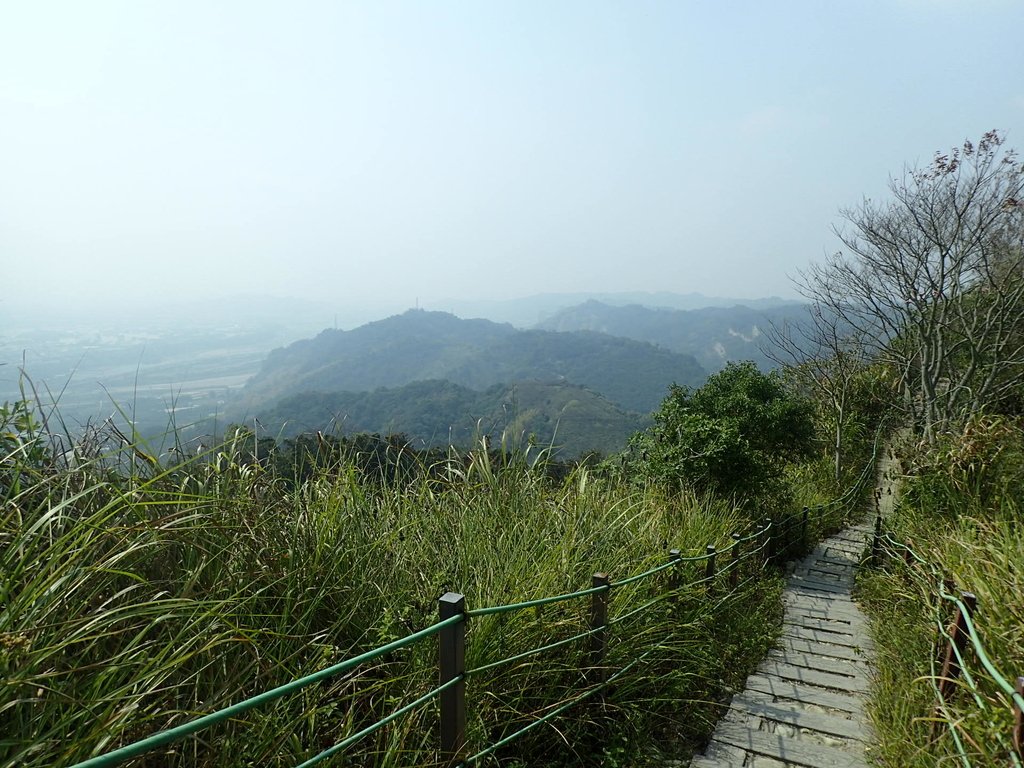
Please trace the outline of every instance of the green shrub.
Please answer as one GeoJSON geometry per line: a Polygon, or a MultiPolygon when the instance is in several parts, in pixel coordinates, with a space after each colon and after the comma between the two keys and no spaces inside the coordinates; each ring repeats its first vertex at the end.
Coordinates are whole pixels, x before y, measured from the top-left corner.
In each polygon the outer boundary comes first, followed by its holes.
{"type": "Polygon", "coordinates": [[[660,481],[674,487],[687,486],[729,497],[752,501],[784,493],[783,470],[788,462],[809,457],[813,445],[814,427],[810,402],[787,391],[778,373],[763,374],[750,362],[739,364],[730,364],[694,392],[674,385],[654,416],[655,424],[651,429],[637,434],[630,443],[628,468],[635,475],[660,481]]]}

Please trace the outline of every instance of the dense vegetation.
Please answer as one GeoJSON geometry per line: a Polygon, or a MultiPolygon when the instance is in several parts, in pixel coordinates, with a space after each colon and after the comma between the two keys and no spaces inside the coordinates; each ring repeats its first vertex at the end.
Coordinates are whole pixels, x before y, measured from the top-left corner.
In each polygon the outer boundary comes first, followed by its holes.
{"type": "Polygon", "coordinates": [[[656,408],[670,383],[698,386],[707,375],[691,356],[668,351],[646,343],[595,333],[557,333],[545,331],[523,331],[485,320],[462,320],[446,313],[414,310],[349,331],[326,330],[316,337],[273,351],[246,389],[247,407],[255,411],[278,398],[308,391],[353,392],[397,387],[422,380],[445,380],[477,390],[520,381],[566,382],[595,391],[625,410],[646,413],[656,408]]]}
{"type": "MultiPolygon", "coordinates": [[[[697,555],[710,543],[722,547],[750,522],[733,505],[707,497],[601,479],[583,466],[559,480],[528,456],[508,455],[499,463],[491,451],[438,455],[429,467],[396,443],[377,442],[372,463],[358,441],[320,461],[326,437],[296,442],[312,461],[288,464],[291,478],[260,458],[261,442],[245,432],[207,456],[164,467],[140,445],[109,444],[102,454],[54,453],[51,433],[22,405],[2,412],[0,597],[0,767],[66,765],[230,703],[422,628],[435,620],[437,596],[448,590],[462,591],[475,608],[586,588],[596,569],[622,578],[664,562],[670,546],[697,555]]],[[[739,683],[771,642],[778,617],[779,578],[747,557],[736,589],[717,591],[714,600],[700,584],[670,592],[665,575],[618,588],[612,595],[612,617],[654,598],[655,604],[613,627],[607,665],[615,670],[649,652],[611,691],[496,753],[499,760],[535,765],[640,763],[645,745],[664,737],[680,755],[710,729],[722,691],[739,683]]],[[[435,676],[433,643],[426,642],[216,726],[199,737],[155,752],[146,765],[294,765],[431,688],[435,676]]],[[[471,743],[493,743],[586,688],[579,671],[589,666],[586,644],[579,642],[470,680],[471,743]]],[[[476,667],[583,630],[589,603],[576,603],[471,621],[468,664],[476,667]]],[[[430,706],[365,739],[341,765],[424,765],[433,760],[436,732],[430,706]]],[[[703,563],[682,571],[683,584],[698,582],[703,563]]]]}
{"type": "Polygon", "coordinates": [[[786,390],[781,375],[760,373],[752,362],[731,365],[713,376],[695,393],[674,385],[654,418],[654,427],[633,437],[623,465],[630,476],[652,478],[669,485],[682,485],[752,503],[772,501],[776,507],[785,497],[782,479],[786,465],[812,455],[814,428],[811,401],[786,390]]]}
{"type": "Polygon", "coordinates": [[[419,381],[401,387],[383,388],[366,392],[308,392],[286,397],[260,411],[259,421],[266,433],[287,438],[309,431],[339,432],[350,435],[361,433],[402,434],[413,447],[471,446],[477,438],[486,436],[495,443],[504,435],[513,436],[519,446],[535,445],[549,448],[560,457],[576,457],[596,451],[607,455],[622,450],[629,436],[644,424],[640,414],[626,412],[595,392],[571,384],[527,381],[512,385],[496,385],[481,392],[446,381],[419,381]]]}
{"type": "Polygon", "coordinates": [[[891,201],[867,201],[843,214],[850,227],[841,233],[848,250],[807,272],[805,284],[821,311],[818,317],[839,316],[848,333],[834,349],[861,364],[832,367],[843,372],[824,388],[844,396],[870,377],[894,394],[888,401],[902,428],[893,443],[896,458],[886,474],[885,498],[896,497],[883,566],[863,579],[862,590],[873,619],[878,650],[878,677],[873,692],[872,710],[880,742],[879,760],[887,766],[929,766],[955,762],[967,766],[1012,765],[1010,685],[1024,670],[1024,608],[1021,575],[1024,553],[1019,496],[1024,483],[1024,429],[1020,405],[1024,397],[1024,168],[1013,151],[1002,148],[1002,137],[992,130],[975,145],[970,141],[890,181],[891,201]],[[945,681],[938,659],[960,590],[973,592],[979,601],[975,616],[978,646],[973,639],[963,655],[964,673],[945,681]]]}
{"type": "Polygon", "coordinates": [[[974,767],[1007,765],[1012,717],[1012,703],[971,649],[965,654],[967,674],[958,681],[946,711],[935,711],[938,628],[952,620],[952,606],[938,596],[937,581],[947,580],[951,595],[970,590],[979,598],[975,624],[988,657],[1011,684],[1024,670],[1024,511],[1020,504],[1020,490],[1024,485],[1024,425],[1018,420],[987,416],[975,418],[957,432],[944,433],[933,447],[923,443],[900,446],[904,464],[893,473],[893,488],[901,497],[894,515],[887,522],[895,540],[908,546],[926,562],[904,561],[905,550],[896,546],[882,568],[862,578],[861,589],[872,617],[878,652],[878,676],[872,708],[883,764],[894,766],[930,766],[959,759],[974,767]]]}

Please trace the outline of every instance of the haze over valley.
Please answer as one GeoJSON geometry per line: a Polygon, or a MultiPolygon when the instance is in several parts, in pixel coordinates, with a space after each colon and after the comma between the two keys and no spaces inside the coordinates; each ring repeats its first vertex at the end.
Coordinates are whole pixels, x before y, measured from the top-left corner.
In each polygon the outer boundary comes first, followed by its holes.
{"type": "Polygon", "coordinates": [[[364,323],[321,302],[286,301],[252,297],[212,304],[197,303],[142,312],[133,331],[117,330],[116,319],[70,332],[56,328],[14,328],[1,347],[0,400],[21,398],[20,386],[34,387],[43,404],[53,405],[71,435],[111,419],[123,430],[132,428],[159,447],[181,440],[207,445],[231,423],[258,425],[269,435],[288,437],[304,432],[403,434],[417,446],[467,445],[481,435],[553,447],[563,457],[618,451],[658,405],[672,382],[693,388],[730,360],[753,359],[770,366],[760,349],[766,325],[803,309],[795,302],[772,298],[751,301],[754,310],[731,299],[689,295],[625,293],[540,295],[490,303],[478,301],[465,309],[518,323],[459,318],[446,312],[414,310],[364,323]],[[350,330],[322,326],[340,315],[355,323],[350,330]],[[532,328],[526,320],[534,315],[541,319],[532,328]]]}

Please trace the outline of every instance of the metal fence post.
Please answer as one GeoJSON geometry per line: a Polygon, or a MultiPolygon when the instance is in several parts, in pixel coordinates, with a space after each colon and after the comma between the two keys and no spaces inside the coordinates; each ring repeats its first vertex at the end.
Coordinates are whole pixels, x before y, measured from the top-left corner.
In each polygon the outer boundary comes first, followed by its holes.
{"type": "MultiPolygon", "coordinates": [[[[440,693],[440,755],[442,764],[452,766],[459,762],[466,739],[466,706],[464,673],[465,669],[465,638],[466,620],[445,627],[439,633],[439,684],[444,684],[456,678],[464,678],[440,693]]],[[[438,602],[440,621],[456,616],[465,614],[465,598],[460,593],[448,592],[441,597],[438,602]]]]}
{"type": "Polygon", "coordinates": [[[806,505],[802,509],[801,532],[801,546],[806,549],[808,542],[808,531],[809,509],[806,505]]]}
{"type": "Polygon", "coordinates": [[[603,666],[607,640],[608,597],[610,580],[607,574],[599,572],[592,575],[592,587],[605,587],[601,590],[592,594],[590,617],[590,628],[592,632],[590,643],[590,658],[591,670],[588,676],[593,683],[603,682],[606,676],[603,666]]]}
{"type": "Polygon", "coordinates": [[[674,599],[678,601],[678,594],[676,594],[681,584],[680,572],[681,562],[681,551],[678,549],[669,549],[669,561],[674,563],[674,567],[669,570],[669,589],[673,594],[674,599]]]}
{"type": "Polygon", "coordinates": [[[732,559],[730,577],[730,586],[733,590],[737,586],[740,563],[741,538],[740,534],[734,532],[731,537],[732,539],[732,559]]]}

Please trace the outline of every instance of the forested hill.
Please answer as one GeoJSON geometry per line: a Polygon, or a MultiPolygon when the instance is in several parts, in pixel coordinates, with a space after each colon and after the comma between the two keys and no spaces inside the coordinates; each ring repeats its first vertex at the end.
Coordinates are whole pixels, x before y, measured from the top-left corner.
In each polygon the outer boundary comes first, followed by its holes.
{"type": "Polygon", "coordinates": [[[805,321],[807,316],[806,305],[796,304],[755,309],[746,306],[710,307],[689,310],[657,309],[639,305],[615,306],[596,301],[589,301],[561,311],[536,326],[545,330],[567,332],[589,330],[652,343],[673,351],[694,356],[703,368],[711,372],[719,370],[729,361],[752,360],[763,369],[775,367],[775,363],[762,352],[765,331],[773,323],[780,324],[786,320],[805,321]]]}
{"type": "Polygon", "coordinates": [[[629,436],[646,425],[647,420],[638,414],[626,412],[598,394],[578,386],[563,383],[525,382],[491,387],[481,392],[446,381],[422,381],[395,388],[385,388],[364,392],[310,392],[289,396],[260,411],[260,422],[270,433],[289,437],[318,428],[331,432],[336,426],[346,433],[404,434],[416,446],[469,445],[476,438],[487,435],[495,446],[503,434],[521,448],[531,441],[540,447],[555,446],[557,455],[571,457],[593,451],[608,454],[621,450],[629,436]]]}
{"type": "Polygon", "coordinates": [[[708,375],[693,357],[639,341],[592,332],[519,331],[509,325],[482,320],[465,320],[446,313],[412,310],[350,331],[327,330],[312,339],[300,341],[271,353],[245,389],[245,408],[254,413],[280,398],[305,392],[364,392],[384,387],[393,388],[423,380],[445,380],[480,392],[496,385],[525,381],[560,382],[585,387],[625,410],[646,414],[657,408],[672,382],[696,388],[708,375]]]}

